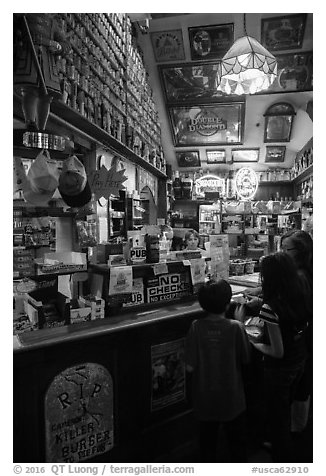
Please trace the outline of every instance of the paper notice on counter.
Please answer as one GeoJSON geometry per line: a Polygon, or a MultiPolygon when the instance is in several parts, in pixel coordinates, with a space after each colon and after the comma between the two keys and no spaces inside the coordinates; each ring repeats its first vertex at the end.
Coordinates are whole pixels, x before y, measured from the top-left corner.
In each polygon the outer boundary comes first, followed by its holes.
{"type": "Polygon", "coordinates": [[[139,278],[134,278],[133,281],[132,295],[130,296],[130,300],[127,302],[122,304],[124,308],[125,307],[133,306],[137,305],[144,304],[144,287],[143,278],[141,277],[139,278]]]}
{"type": "Polygon", "coordinates": [[[228,235],[210,235],[209,239],[210,243],[210,254],[211,258],[210,267],[210,273],[212,278],[217,279],[221,278],[226,279],[229,277],[229,252],[228,235]]]}
{"type": "Polygon", "coordinates": [[[191,276],[193,287],[197,284],[204,283],[205,281],[205,275],[206,263],[204,258],[199,258],[201,259],[197,259],[191,260],[190,266],[191,264],[191,276]]]}
{"type": "Polygon", "coordinates": [[[132,268],[131,266],[124,266],[122,267],[114,267],[110,268],[109,292],[109,295],[123,294],[128,293],[132,293],[133,289],[132,268]]]}
{"type": "Polygon", "coordinates": [[[183,260],[183,266],[190,266],[191,264],[190,260],[183,260]]]}

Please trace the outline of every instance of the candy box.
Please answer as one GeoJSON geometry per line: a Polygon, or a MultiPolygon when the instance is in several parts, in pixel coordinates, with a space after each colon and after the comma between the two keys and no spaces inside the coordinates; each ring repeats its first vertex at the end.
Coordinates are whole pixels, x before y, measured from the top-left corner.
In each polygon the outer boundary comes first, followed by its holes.
{"type": "Polygon", "coordinates": [[[245,266],[245,262],[244,260],[236,259],[238,260],[234,260],[230,261],[229,265],[230,275],[237,275],[235,276],[243,275],[244,273],[245,266]]]}
{"type": "Polygon", "coordinates": [[[257,201],[252,204],[252,213],[263,214],[268,214],[269,212],[268,206],[266,201],[257,201]]]}
{"type": "Polygon", "coordinates": [[[85,297],[79,297],[79,302],[80,306],[84,306],[86,309],[90,308],[91,312],[91,320],[101,319],[105,317],[104,315],[105,305],[105,300],[101,298],[94,296],[89,296],[85,297]]]}
{"type": "Polygon", "coordinates": [[[23,332],[27,332],[35,330],[35,328],[29,319],[29,317],[25,314],[23,314],[13,320],[13,334],[15,335],[23,333],[23,332]]]}
{"type": "Polygon", "coordinates": [[[236,201],[227,201],[225,204],[225,212],[228,213],[244,213],[244,203],[246,202],[236,201]]]}
{"type": "Polygon", "coordinates": [[[91,319],[92,310],[90,306],[85,306],[85,304],[83,301],[82,303],[80,299],[75,299],[71,301],[70,306],[70,324],[74,324],[82,322],[90,321],[91,319]]]}

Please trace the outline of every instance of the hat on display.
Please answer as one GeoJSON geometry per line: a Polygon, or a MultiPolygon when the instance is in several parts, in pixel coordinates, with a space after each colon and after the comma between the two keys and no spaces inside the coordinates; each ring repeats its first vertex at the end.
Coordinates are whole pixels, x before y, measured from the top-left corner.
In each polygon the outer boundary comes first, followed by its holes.
{"type": "Polygon", "coordinates": [[[66,204],[72,207],[81,207],[88,203],[91,199],[91,189],[88,182],[85,169],[81,161],[74,155],[72,155],[63,162],[61,174],[59,178],[59,184],[58,188],[62,198],[66,204]]]}
{"type": "Polygon", "coordinates": [[[52,198],[58,186],[58,182],[60,173],[56,161],[52,160],[47,150],[42,150],[33,162],[27,174],[27,180],[23,180],[23,195],[25,200],[30,203],[37,206],[46,206],[51,198],[52,198]]]}

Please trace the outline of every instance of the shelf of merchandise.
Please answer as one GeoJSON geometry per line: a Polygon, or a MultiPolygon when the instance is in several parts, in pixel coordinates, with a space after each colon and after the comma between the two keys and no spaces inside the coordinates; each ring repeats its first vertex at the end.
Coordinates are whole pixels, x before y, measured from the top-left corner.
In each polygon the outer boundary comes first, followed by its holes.
{"type": "MultiPolygon", "coordinates": [[[[95,143],[108,147],[134,164],[139,166],[151,173],[158,178],[166,179],[166,175],[160,170],[136,154],[124,144],[113,137],[97,125],[92,123],[77,111],[71,108],[60,101],[54,101],[51,105],[51,110],[48,122],[48,128],[59,125],[64,126],[66,130],[76,134],[76,131],[88,140],[90,144],[95,143]]],[[[14,117],[23,121],[23,115],[21,107],[21,100],[18,96],[14,95],[14,117]]]]}
{"type": "Polygon", "coordinates": [[[299,185],[313,174],[313,164],[312,164],[309,166],[301,172],[293,179],[293,183],[296,185],[299,185]]]}

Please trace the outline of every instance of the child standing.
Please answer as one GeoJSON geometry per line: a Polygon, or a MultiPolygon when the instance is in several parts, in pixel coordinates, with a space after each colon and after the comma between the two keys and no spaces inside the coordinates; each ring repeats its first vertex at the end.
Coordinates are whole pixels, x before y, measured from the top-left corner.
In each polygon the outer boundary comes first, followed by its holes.
{"type": "Polygon", "coordinates": [[[193,321],[186,340],[186,357],[187,371],[193,372],[193,395],[195,415],[199,422],[199,438],[201,457],[202,462],[216,462],[216,452],[219,426],[223,423],[229,443],[232,462],[246,462],[245,414],[246,404],[242,370],[243,364],[249,363],[250,353],[250,345],[243,324],[235,320],[230,320],[225,317],[225,312],[229,305],[232,295],[230,284],[223,279],[216,282],[212,281],[199,288],[198,299],[201,306],[207,312],[207,316],[202,319],[193,321]]]}

